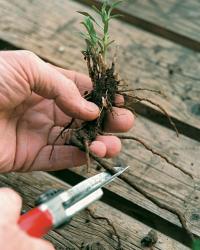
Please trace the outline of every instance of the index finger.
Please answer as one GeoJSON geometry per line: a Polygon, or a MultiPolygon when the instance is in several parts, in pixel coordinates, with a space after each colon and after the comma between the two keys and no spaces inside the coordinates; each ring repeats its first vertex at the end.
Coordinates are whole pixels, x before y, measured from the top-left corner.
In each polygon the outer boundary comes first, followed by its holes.
{"type": "Polygon", "coordinates": [[[92,86],[92,82],[89,76],[85,75],[86,74],[81,73],[71,70],[64,69],[56,66],[54,66],[56,69],[66,77],[73,81],[75,83],[79,90],[82,96],[83,95],[84,95],[86,91],[91,91],[93,87],[92,86]]]}

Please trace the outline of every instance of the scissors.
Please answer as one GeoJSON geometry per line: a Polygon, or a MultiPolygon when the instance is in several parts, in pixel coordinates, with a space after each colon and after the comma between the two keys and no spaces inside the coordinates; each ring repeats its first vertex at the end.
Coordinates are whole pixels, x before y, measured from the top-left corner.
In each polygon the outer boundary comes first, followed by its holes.
{"type": "Polygon", "coordinates": [[[65,224],[68,224],[74,215],[81,211],[97,200],[100,199],[103,194],[102,187],[114,180],[118,176],[125,171],[129,167],[114,167],[114,175],[106,171],[93,176],[81,182],[68,190],[58,189],[52,189],[40,195],[36,201],[36,207],[30,210],[26,213],[20,216],[18,223],[22,230],[31,236],[39,238],[43,237],[49,230],[57,228],[65,224]]]}

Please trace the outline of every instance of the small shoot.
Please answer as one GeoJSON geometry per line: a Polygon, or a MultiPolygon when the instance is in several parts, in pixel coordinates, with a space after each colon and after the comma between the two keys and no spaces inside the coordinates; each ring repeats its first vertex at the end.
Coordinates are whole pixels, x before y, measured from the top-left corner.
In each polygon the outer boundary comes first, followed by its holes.
{"type": "Polygon", "coordinates": [[[101,55],[105,63],[107,53],[109,46],[115,41],[110,39],[109,30],[109,24],[111,19],[121,16],[117,14],[113,15],[112,14],[113,9],[117,7],[122,1],[118,1],[110,5],[109,6],[108,1],[105,1],[102,6],[101,9],[96,8],[96,6],[92,6],[96,13],[100,16],[101,22],[101,23],[97,22],[93,16],[86,12],[82,12],[80,10],[79,13],[85,16],[83,22],[81,22],[84,26],[86,30],[86,33],[81,32],[81,35],[84,39],[86,43],[86,53],[91,56],[91,57],[96,59],[97,58],[101,55]],[[97,32],[97,26],[98,28],[98,32],[100,29],[100,34],[99,36],[97,32]]]}

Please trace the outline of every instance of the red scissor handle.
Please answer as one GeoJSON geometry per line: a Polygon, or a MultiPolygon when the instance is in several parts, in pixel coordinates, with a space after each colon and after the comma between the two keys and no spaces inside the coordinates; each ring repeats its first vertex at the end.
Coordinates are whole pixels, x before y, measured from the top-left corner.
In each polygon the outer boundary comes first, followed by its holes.
{"type": "Polygon", "coordinates": [[[52,216],[48,210],[44,211],[40,210],[39,207],[37,207],[22,215],[19,220],[18,223],[22,230],[24,231],[31,236],[39,238],[43,237],[52,227],[53,225],[53,220],[52,216]]]}

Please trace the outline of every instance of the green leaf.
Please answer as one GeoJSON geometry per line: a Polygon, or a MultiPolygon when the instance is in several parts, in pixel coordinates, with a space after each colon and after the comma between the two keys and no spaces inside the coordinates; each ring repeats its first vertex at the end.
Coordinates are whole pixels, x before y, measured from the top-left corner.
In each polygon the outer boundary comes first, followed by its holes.
{"type": "Polygon", "coordinates": [[[86,24],[84,23],[86,22],[81,22],[81,23],[86,29],[88,32],[88,28],[86,24]]]}
{"type": "Polygon", "coordinates": [[[85,33],[81,32],[79,32],[79,34],[82,38],[87,39],[88,37],[85,33]]]}
{"type": "Polygon", "coordinates": [[[98,41],[98,44],[102,52],[103,50],[104,52],[104,43],[102,41],[98,41]]]}
{"type": "Polygon", "coordinates": [[[121,1],[118,1],[114,3],[110,6],[110,8],[108,12],[109,16],[110,16],[110,15],[113,10],[114,9],[120,4],[124,1],[123,0],[119,0],[121,1]]]}
{"type": "Polygon", "coordinates": [[[106,7],[108,6],[108,2],[106,1],[104,1],[104,2],[101,9],[101,13],[105,13],[106,11],[106,7]]]}
{"type": "Polygon", "coordinates": [[[88,32],[88,34],[92,37],[96,36],[96,32],[93,24],[90,17],[86,16],[88,17],[85,17],[84,21],[80,23],[83,24],[88,32]]]}
{"type": "Polygon", "coordinates": [[[89,13],[80,11],[79,11],[77,11],[78,13],[87,17],[91,17],[89,18],[92,19],[95,23],[96,21],[89,13]]]}
{"type": "Polygon", "coordinates": [[[196,240],[193,242],[193,246],[192,250],[199,250],[200,248],[200,240],[196,240]]]}
{"type": "Polygon", "coordinates": [[[107,47],[111,45],[111,44],[115,42],[115,40],[110,41],[107,45],[107,47]]]}
{"type": "Polygon", "coordinates": [[[95,17],[92,17],[89,13],[80,11],[77,11],[78,13],[87,17],[91,17],[89,18],[94,22],[100,27],[101,27],[98,23],[94,18],[95,17]]]}
{"type": "Polygon", "coordinates": [[[83,25],[86,29],[88,33],[90,33],[90,29],[85,21],[81,22],[82,25],[83,23],[83,25]]]}
{"type": "Polygon", "coordinates": [[[124,15],[121,14],[117,14],[110,16],[110,19],[121,17],[124,15]]]}

